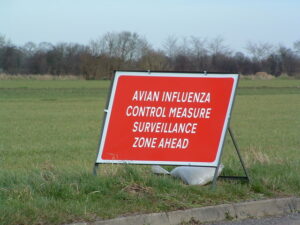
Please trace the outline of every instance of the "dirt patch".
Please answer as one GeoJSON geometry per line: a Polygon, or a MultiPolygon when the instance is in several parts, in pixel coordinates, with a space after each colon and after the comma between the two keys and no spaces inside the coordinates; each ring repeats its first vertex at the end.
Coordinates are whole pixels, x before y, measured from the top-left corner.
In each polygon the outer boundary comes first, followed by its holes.
{"type": "Polygon", "coordinates": [[[241,78],[245,79],[254,80],[270,80],[275,79],[275,76],[272,75],[265,72],[257,72],[256,74],[252,75],[241,75],[241,78]]]}
{"type": "Polygon", "coordinates": [[[130,194],[134,195],[138,195],[149,194],[153,193],[153,191],[151,187],[146,187],[135,183],[133,184],[128,185],[122,189],[124,191],[130,194]]]}

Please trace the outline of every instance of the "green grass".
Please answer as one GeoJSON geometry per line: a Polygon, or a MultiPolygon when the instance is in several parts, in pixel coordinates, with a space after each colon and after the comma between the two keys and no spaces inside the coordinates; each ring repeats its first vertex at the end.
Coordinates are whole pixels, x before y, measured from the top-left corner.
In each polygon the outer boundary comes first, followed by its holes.
{"type": "MultiPolygon", "coordinates": [[[[100,165],[99,176],[95,177],[91,173],[95,158],[104,106],[109,86],[109,81],[78,81],[0,80],[0,224],[61,224],[76,221],[90,221],[137,213],[158,212],[254,199],[258,199],[282,196],[300,195],[300,153],[300,80],[270,80],[270,81],[246,80],[240,81],[233,113],[231,124],[252,180],[251,185],[219,180],[216,192],[211,191],[209,186],[187,186],[179,180],[168,177],[153,175],[148,166],[100,165]]],[[[241,174],[240,166],[230,139],[226,139],[223,161],[225,166],[224,173],[230,175],[241,174]]]]}

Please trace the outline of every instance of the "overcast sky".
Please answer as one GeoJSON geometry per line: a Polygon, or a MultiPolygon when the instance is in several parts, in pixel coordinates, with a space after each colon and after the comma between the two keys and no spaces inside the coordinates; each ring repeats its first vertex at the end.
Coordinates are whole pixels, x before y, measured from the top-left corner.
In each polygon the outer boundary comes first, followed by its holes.
{"type": "Polygon", "coordinates": [[[209,39],[221,35],[232,49],[239,51],[243,51],[247,41],[260,42],[268,42],[274,44],[282,44],[291,47],[296,40],[300,40],[300,0],[209,0],[205,1],[201,0],[0,0],[0,34],[4,35],[15,44],[21,45],[29,41],[37,43],[44,41],[53,43],[64,42],[74,42],[84,44],[108,32],[117,31],[115,32],[126,31],[136,32],[147,39],[155,48],[160,48],[168,36],[184,37],[195,36],[209,39]]]}

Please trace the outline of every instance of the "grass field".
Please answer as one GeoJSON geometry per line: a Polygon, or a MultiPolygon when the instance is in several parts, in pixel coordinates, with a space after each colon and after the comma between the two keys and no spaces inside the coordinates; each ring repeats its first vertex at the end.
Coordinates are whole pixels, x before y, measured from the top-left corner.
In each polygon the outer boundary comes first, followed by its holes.
{"type": "MultiPolygon", "coordinates": [[[[137,213],[165,211],[253,199],[260,199],[281,196],[300,195],[300,80],[244,80],[240,81],[232,117],[231,126],[234,132],[253,182],[249,185],[238,182],[218,181],[217,191],[211,191],[210,186],[188,186],[173,178],[152,175],[149,166],[101,165],[98,177],[94,177],[91,172],[95,159],[104,105],[108,90],[109,82],[76,80],[72,81],[0,80],[0,224],[61,224],[76,221],[90,221],[137,213]]],[[[223,163],[225,165],[224,174],[237,175],[242,172],[230,139],[225,144],[223,163]]]]}

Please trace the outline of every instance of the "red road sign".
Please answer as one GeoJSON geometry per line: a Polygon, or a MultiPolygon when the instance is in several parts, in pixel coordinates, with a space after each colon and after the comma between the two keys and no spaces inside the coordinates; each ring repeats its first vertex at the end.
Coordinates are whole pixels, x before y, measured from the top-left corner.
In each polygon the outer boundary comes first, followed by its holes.
{"type": "Polygon", "coordinates": [[[220,157],[234,99],[238,78],[238,74],[214,74],[166,73],[125,72],[117,71],[115,76],[103,131],[101,138],[98,155],[96,163],[119,163],[152,164],[188,165],[216,166],[220,157]]]}

